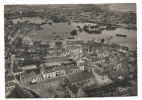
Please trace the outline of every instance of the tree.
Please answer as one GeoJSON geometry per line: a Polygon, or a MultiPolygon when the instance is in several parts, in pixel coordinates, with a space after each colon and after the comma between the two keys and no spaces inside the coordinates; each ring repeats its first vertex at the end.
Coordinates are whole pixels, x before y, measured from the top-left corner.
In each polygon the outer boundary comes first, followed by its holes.
{"type": "Polygon", "coordinates": [[[75,35],[77,35],[77,30],[73,30],[69,33],[74,36],[75,35]]]}
{"type": "Polygon", "coordinates": [[[17,42],[21,43],[22,42],[22,38],[19,37],[17,42]]]}
{"type": "Polygon", "coordinates": [[[101,39],[101,43],[104,43],[105,39],[101,39]]]}
{"type": "Polygon", "coordinates": [[[82,32],[82,30],[83,29],[79,28],[79,31],[82,32]]]}

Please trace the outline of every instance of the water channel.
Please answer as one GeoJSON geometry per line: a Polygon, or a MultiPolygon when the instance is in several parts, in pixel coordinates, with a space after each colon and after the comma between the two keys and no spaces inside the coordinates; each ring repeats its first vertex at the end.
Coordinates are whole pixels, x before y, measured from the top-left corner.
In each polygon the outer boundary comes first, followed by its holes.
{"type": "MultiPolygon", "coordinates": [[[[82,29],[84,25],[94,25],[94,23],[79,23],[71,22],[71,23],[69,26],[68,23],[59,22],[61,23],[55,23],[50,20],[46,22],[48,23],[49,21],[52,22],[52,25],[46,24],[42,25],[43,30],[34,31],[33,33],[30,33],[34,36],[27,35],[25,39],[29,40],[38,41],[42,40],[44,42],[48,42],[53,43],[57,41],[61,41],[66,42],[64,41],[69,40],[68,37],[74,37],[76,41],[77,40],[82,40],[86,41],[94,39],[96,42],[100,39],[103,38],[105,39],[105,42],[112,42],[119,43],[119,44],[124,46],[124,45],[129,47],[130,50],[136,50],[137,48],[137,31],[135,30],[131,30],[120,28],[118,28],[115,30],[108,31],[104,30],[103,29],[102,34],[96,35],[98,34],[89,34],[83,31],[81,33],[78,29],[77,26],[80,26],[82,29]],[[73,36],[70,35],[70,32],[75,29],[76,31],[77,29],[77,35],[73,36]],[[127,37],[120,37],[116,36],[116,34],[120,34],[127,35],[127,37]],[[107,41],[107,38],[110,38],[111,35],[113,38],[107,41]],[[58,35],[60,36],[58,38],[54,38],[58,35]]],[[[26,17],[21,18],[12,19],[13,23],[17,23],[17,21],[23,22],[25,21],[29,21],[31,23],[42,24],[40,23],[45,22],[44,19],[42,19],[38,17],[31,17],[33,18],[26,17]]]]}

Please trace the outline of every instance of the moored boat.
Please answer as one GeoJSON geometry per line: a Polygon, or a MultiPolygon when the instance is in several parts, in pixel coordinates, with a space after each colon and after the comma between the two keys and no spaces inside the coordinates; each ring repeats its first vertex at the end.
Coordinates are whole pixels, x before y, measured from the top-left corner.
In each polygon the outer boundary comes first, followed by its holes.
{"type": "Polygon", "coordinates": [[[67,24],[70,25],[72,23],[70,22],[67,24]]]}
{"type": "Polygon", "coordinates": [[[117,34],[116,35],[116,36],[125,37],[127,37],[127,35],[117,34]]]}

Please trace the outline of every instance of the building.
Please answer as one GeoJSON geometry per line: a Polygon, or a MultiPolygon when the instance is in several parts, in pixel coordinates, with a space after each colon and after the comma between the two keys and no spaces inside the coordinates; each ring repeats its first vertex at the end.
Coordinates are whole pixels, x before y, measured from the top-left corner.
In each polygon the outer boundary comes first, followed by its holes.
{"type": "Polygon", "coordinates": [[[15,58],[16,61],[24,61],[24,57],[22,55],[20,56],[21,55],[16,55],[15,58]]]}
{"type": "Polygon", "coordinates": [[[65,51],[65,48],[58,47],[60,48],[49,48],[44,51],[43,57],[46,58],[59,57],[65,57],[67,55],[65,51]]]}
{"type": "Polygon", "coordinates": [[[27,53],[28,52],[36,52],[36,47],[28,47],[27,53]]]}
{"type": "Polygon", "coordinates": [[[67,82],[68,86],[75,85],[79,88],[82,87],[84,87],[92,85],[96,83],[95,80],[95,78],[92,72],[82,71],[80,72],[75,73],[71,74],[68,74],[68,79],[67,77],[68,81],[67,82]]]}
{"type": "Polygon", "coordinates": [[[14,75],[9,75],[5,77],[5,88],[6,92],[14,88],[15,86],[15,80],[14,75]]]}
{"type": "Polygon", "coordinates": [[[6,92],[11,90],[15,88],[15,83],[11,82],[12,83],[5,83],[5,90],[6,92]]]}
{"type": "Polygon", "coordinates": [[[49,47],[51,48],[55,48],[55,44],[54,43],[50,43],[49,47]]]}
{"type": "Polygon", "coordinates": [[[56,52],[55,48],[49,48],[45,50],[45,52],[44,57],[47,58],[54,57],[55,56],[55,52],[56,52]]]}
{"type": "Polygon", "coordinates": [[[43,79],[41,74],[29,73],[31,74],[24,74],[20,76],[20,83],[24,84],[28,84],[40,81],[43,79]]]}
{"type": "Polygon", "coordinates": [[[23,70],[36,69],[37,68],[36,65],[32,64],[30,65],[26,65],[20,68],[22,68],[22,70],[23,70]]]}
{"type": "Polygon", "coordinates": [[[134,63],[130,64],[129,65],[130,72],[134,72],[135,71],[137,66],[136,67],[134,63]]]}
{"type": "Polygon", "coordinates": [[[80,59],[77,61],[77,65],[82,72],[84,69],[84,67],[85,61],[84,61],[80,59]]]}
{"type": "Polygon", "coordinates": [[[69,87],[69,96],[73,98],[78,97],[76,98],[81,97],[83,97],[85,94],[83,90],[82,92],[82,88],[78,88],[77,86],[73,85],[69,87]]]}
{"type": "Polygon", "coordinates": [[[71,39],[70,41],[66,41],[66,45],[71,45],[78,46],[82,46],[84,41],[80,40],[74,41],[74,38],[71,42],[71,39]]]}
{"type": "Polygon", "coordinates": [[[11,75],[7,75],[5,78],[5,82],[11,83],[9,82],[15,82],[15,80],[14,75],[10,74],[11,75]]]}
{"type": "Polygon", "coordinates": [[[119,70],[118,69],[122,68],[122,64],[123,63],[119,62],[115,65],[117,66],[113,66],[113,69],[119,70]]]}
{"type": "Polygon", "coordinates": [[[62,43],[63,42],[55,42],[55,48],[61,48],[63,46],[62,43]]]}
{"type": "Polygon", "coordinates": [[[38,44],[38,47],[45,49],[46,49],[50,48],[49,44],[38,44]]]}
{"type": "Polygon", "coordinates": [[[68,66],[64,66],[61,68],[65,69],[66,74],[77,73],[75,72],[81,71],[79,67],[78,66],[70,65],[66,65],[68,66]]]}
{"type": "Polygon", "coordinates": [[[118,79],[119,76],[119,80],[121,76],[122,77],[125,75],[129,75],[127,74],[131,71],[127,68],[124,69],[120,69],[116,71],[113,71],[109,72],[108,77],[109,75],[109,78],[117,80],[115,79],[118,79]]]}
{"type": "Polygon", "coordinates": [[[48,58],[42,59],[41,63],[42,62],[45,63],[45,67],[52,66],[59,66],[64,65],[62,66],[71,65],[76,65],[76,62],[74,60],[70,59],[67,57],[51,57],[53,58],[48,58]]]}
{"type": "Polygon", "coordinates": [[[99,73],[104,74],[102,73],[107,73],[112,70],[112,65],[107,63],[103,64],[96,64],[95,68],[99,73]]]}
{"type": "Polygon", "coordinates": [[[15,68],[14,70],[13,68],[14,75],[20,75],[24,73],[25,71],[22,70],[22,68],[15,68]]]}
{"type": "Polygon", "coordinates": [[[92,61],[91,65],[94,66],[97,64],[105,63],[105,61],[106,63],[105,58],[93,58],[92,61]]]}
{"type": "Polygon", "coordinates": [[[54,78],[60,76],[62,76],[66,74],[64,69],[60,67],[48,67],[44,68],[41,68],[41,71],[43,79],[54,78]]]}
{"type": "Polygon", "coordinates": [[[125,55],[128,51],[129,50],[128,47],[121,46],[118,50],[118,52],[125,53],[125,55]]]}

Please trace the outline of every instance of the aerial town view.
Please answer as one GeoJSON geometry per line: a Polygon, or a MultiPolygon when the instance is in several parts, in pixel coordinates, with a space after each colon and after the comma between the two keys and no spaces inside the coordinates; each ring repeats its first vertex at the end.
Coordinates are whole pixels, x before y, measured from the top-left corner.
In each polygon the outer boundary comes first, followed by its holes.
{"type": "Polygon", "coordinates": [[[137,81],[137,18],[136,3],[122,3],[116,4],[112,3],[110,4],[68,4],[24,5],[4,5],[4,33],[5,69],[5,98],[78,98],[85,97],[83,98],[92,97],[116,97],[137,96],[138,92],[137,81]]]}

